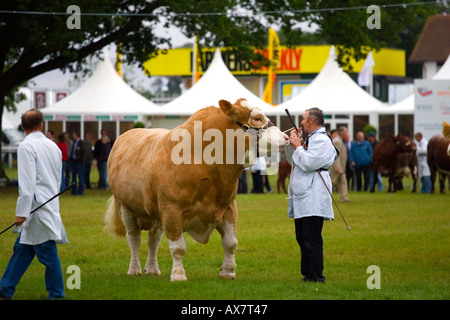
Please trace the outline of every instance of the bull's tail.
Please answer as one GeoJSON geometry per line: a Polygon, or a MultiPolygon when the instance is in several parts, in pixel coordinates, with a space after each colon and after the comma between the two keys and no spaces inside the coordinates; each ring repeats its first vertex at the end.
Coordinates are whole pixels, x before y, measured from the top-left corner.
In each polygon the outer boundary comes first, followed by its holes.
{"type": "Polygon", "coordinates": [[[116,201],[114,196],[111,196],[107,204],[107,209],[104,218],[105,228],[115,236],[122,237],[126,235],[126,230],[121,217],[120,210],[120,205],[116,201]]]}

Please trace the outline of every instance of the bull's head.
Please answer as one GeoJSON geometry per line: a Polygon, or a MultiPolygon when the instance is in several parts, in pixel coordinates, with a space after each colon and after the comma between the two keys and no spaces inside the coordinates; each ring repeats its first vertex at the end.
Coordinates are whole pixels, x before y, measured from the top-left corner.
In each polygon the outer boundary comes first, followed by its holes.
{"type": "Polygon", "coordinates": [[[248,137],[250,143],[246,146],[245,159],[245,165],[250,166],[258,156],[271,156],[273,153],[278,151],[287,144],[289,137],[281,131],[274,125],[270,121],[258,107],[252,105],[245,99],[239,99],[233,104],[225,100],[219,100],[219,106],[224,113],[235,125],[239,126],[245,136],[248,137]]]}
{"type": "Polygon", "coordinates": [[[394,142],[395,140],[397,144],[397,150],[400,152],[415,152],[417,149],[417,147],[413,139],[410,138],[406,136],[400,134],[395,138],[394,142]]]}

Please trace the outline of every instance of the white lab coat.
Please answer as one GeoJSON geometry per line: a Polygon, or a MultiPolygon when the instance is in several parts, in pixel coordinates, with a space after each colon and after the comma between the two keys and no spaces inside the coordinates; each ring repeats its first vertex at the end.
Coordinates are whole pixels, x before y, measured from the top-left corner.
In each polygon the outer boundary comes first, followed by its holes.
{"type": "Polygon", "coordinates": [[[30,216],[30,212],[35,208],[49,199],[60,191],[62,164],[62,157],[61,152],[55,143],[44,136],[43,132],[35,131],[26,136],[22,143],[18,146],[18,172],[19,194],[16,209],[16,216],[25,217],[26,221],[19,228],[14,228],[13,232],[21,233],[20,240],[21,244],[35,245],[43,243],[49,240],[55,240],[56,243],[67,243],[68,241],[65,229],[59,213],[59,198],[56,198],[35,212],[30,216]]]}
{"type": "MultiPolygon", "coordinates": [[[[336,152],[332,144],[330,139],[326,134],[325,128],[321,127],[309,135],[308,151],[301,146],[294,150],[290,144],[286,146],[286,156],[288,161],[291,165],[292,169],[289,187],[288,217],[293,218],[301,218],[309,216],[320,216],[327,220],[334,220],[334,214],[332,204],[332,200],[317,170],[321,168],[329,168],[335,160],[336,152]]],[[[320,171],[321,174],[331,193],[332,191],[332,185],[330,176],[328,171],[320,171]]]]}
{"type": "Polygon", "coordinates": [[[418,177],[420,178],[426,176],[431,176],[430,170],[427,161],[427,150],[428,142],[425,138],[421,138],[423,139],[417,144],[417,152],[416,150],[418,161],[418,177]]]}

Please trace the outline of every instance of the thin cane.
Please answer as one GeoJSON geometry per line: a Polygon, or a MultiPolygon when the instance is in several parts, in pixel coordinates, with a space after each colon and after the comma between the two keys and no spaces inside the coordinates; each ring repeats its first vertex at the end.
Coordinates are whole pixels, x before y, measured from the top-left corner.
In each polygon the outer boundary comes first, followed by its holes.
{"type": "MultiPolygon", "coordinates": [[[[37,211],[37,210],[41,208],[48,203],[68,190],[73,186],[76,185],[76,182],[74,182],[57,194],[52,197],[48,200],[34,209],[30,212],[30,215],[37,211]]],[[[0,235],[16,225],[16,223],[14,223],[2,231],[1,230],[0,235]]]]}
{"type": "Polygon", "coordinates": [[[332,199],[332,200],[339,212],[346,226],[349,231],[351,230],[344,217],[340,210],[340,209],[336,202],[323,178],[320,171],[318,170],[317,170],[329,194],[332,199]]]}

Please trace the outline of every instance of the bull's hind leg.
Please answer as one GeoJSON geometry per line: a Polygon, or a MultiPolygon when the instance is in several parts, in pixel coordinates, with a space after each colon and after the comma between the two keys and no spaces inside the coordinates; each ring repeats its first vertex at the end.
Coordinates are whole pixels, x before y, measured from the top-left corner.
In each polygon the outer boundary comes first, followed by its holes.
{"type": "Polygon", "coordinates": [[[238,244],[236,233],[237,211],[237,207],[235,201],[226,211],[223,218],[222,222],[217,226],[217,230],[218,230],[222,237],[222,242],[224,250],[224,257],[222,265],[220,269],[220,277],[224,279],[235,279],[236,275],[235,271],[236,269],[235,256],[235,252],[237,248],[238,244]]]}
{"type": "Polygon", "coordinates": [[[137,218],[132,214],[132,212],[122,206],[121,209],[122,217],[127,233],[127,238],[131,253],[131,258],[128,273],[130,275],[141,275],[141,268],[138,256],[140,246],[141,236],[141,232],[137,222],[137,218]]]}
{"type": "Polygon", "coordinates": [[[160,275],[161,273],[158,266],[157,257],[158,248],[163,234],[163,229],[161,224],[159,221],[155,221],[154,224],[148,233],[148,259],[146,264],[145,269],[146,274],[160,275]]]}

